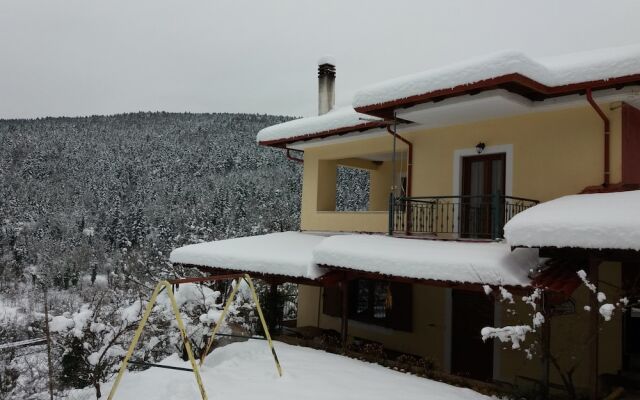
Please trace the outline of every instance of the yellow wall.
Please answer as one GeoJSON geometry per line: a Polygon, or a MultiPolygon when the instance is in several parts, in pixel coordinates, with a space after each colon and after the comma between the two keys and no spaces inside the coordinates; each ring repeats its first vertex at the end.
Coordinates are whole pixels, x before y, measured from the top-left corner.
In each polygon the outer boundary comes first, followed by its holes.
{"type": "MultiPolygon", "coordinates": [[[[451,291],[441,288],[415,284],[413,288],[413,332],[396,331],[355,321],[349,321],[349,335],[360,337],[383,343],[386,348],[430,358],[440,369],[445,370],[448,355],[447,342],[450,332],[447,328],[449,322],[446,305],[451,291]]],[[[588,387],[588,370],[590,363],[588,347],[590,313],[584,310],[584,306],[589,304],[589,291],[581,286],[572,297],[576,305],[576,314],[553,317],[551,321],[551,340],[552,352],[559,360],[559,364],[567,369],[577,363],[574,381],[578,388],[584,390],[588,387]]],[[[523,350],[513,350],[510,343],[502,344],[496,341],[499,355],[493,362],[499,365],[496,380],[528,385],[531,383],[518,377],[526,377],[538,380],[543,379],[543,367],[538,350],[530,361],[523,350]]],[[[622,366],[621,352],[622,320],[620,311],[616,311],[612,320],[608,322],[600,321],[599,373],[616,374],[622,366]]],[[[322,314],[322,288],[299,285],[298,326],[315,326],[340,331],[340,319],[322,314]]],[[[616,302],[621,294],[617,288],[621,286],[621,267],[619,263],[606,262],[601,265],[599,290],[605,293],[610,302],[616,302]]],[[[500,303],[497,309],[501,311],[501,323],[497,326],[531,324],[530,307],[519,301],[514,305],[500,303]],[[512,315],[511,310],[516,311],[516,316],[512,315]]],[[[562,381],[556,370],[551,367],[551,382],[561,385],[562,381]]],[[[521,346],[526,349],[532,342],[534,334],[521,346]]]]}
{"type": "MultiPolygon", "coordinates": [[[[404,133],[402,135],[412,142],[414,147],[413,196],[450,195],[455,194],[453,170],[455,150],[474,148],[479,141],[489,146],[511,145],[513,150],[513,190],[511,195],[545,201],[564,195],[577,193],[587,186],[601,184],[603,179],[603,144],[602,121],[588,105],[584,107],[498,119],[463,125],[404,133]]],[[[367,221],[354,213],[346,214],[332,212],[335,208],[335,160],[360,157],[364,155],[390,152],[392,148],[391,135],[368,139],[363,139],[346,143],[315,147],[305,150],[302,202],[301,229],[306,230],[363,231],[385,232],[387,227],[386,217],[381,216],[373,217],[374,221],[367,221]]],[[[601,105],[611,120],[611,182],[618,182],[621,177],[621,115],[619,107],[611,112],[609,105],[601,105]]],[[[372,175],[371,196],[376,199],[374,208],[379,211],[386,202],[391,185],[391,166],[388,160],[378,171],[379,179],[374,188],[372,175]]]]}
{"type": "MultiPolygon", "coordinates": [[[[391,329],[350,320],[348,330],[349,336],[355,336],[384,343],[386,347],[399,351],[426,357],[434,361],[440,367],[444,367],[445,347],[445,289],[415,284],[413,288],[413,332],[395,331],[391,329]]],[[[298,326],[318,326],[318,320],[321,328],[340,331],[340,318],[331,317],[321,312],[318,319],[318,310],[322,310],[322,288],[307,286],[299,286],[298,326]]]]}
{"type": "MultiPolygon", "coordinates": [[[[602,121],[590,107],[584,107],[512,117],[450,127],[402,133],[414,146],[413,196],[453,195],[456,191],[454,187],[454,154],[457,150],[474,148],[477,142],[484,142],[489,147],[510,145],[512,149],[512,195],[545,201],[565,195],[578,193],[587,186],[602,184],[603,175],[603,142],[602,121]]],[[[391,186],[392,166],[388,160],[371,172],[371,212],[335,212],[335,167],[343,160],[392,151],[392,141],[390,135],[345,143],[310,148],[305,151],[302,202],[301,228],[305,230],[386,232],[387,228],[387,199],[391,186]]],[[[447,291],[442,289],[417,285],[414,289],[414,333],[398,332],[354,322],[350,322],[350,334],[382,342],[389,348],[430,357],[442,367],[445,363],[445,344],[447,291]]],[[[554,318],[552,325],[552,346],[563,364],[569,363],[568,354],[574,352],[583,356],[574,378],[578,386],[586,388],[588,361],[583,345],[588,326],[589,315],[582,308],[588,301],[588,292],[582,289],[575,293],[577,314],[554,318]]],[[[299,324],[339,330],[339,320],[321,313],[321,288],[301,286],[299,301],[299,324]]],[[[613,321],[603,324],[600,342],[600,372],[615,372],[621,367],[621,318],[617,314],[613,321]]],[[[526,360],[523,352],[511,350],[508,346],[499,350],[499,379],[514,382],[518,375],[541,379],[541,362],[526,360]]],[[[611,181],[615,183],[621,180],[621,110],[602,104],[611,121],[611,181]]],[[[601,266],[601,279],[615,285],[620,283],[620,265],[608,263],[601,266]]],[[[614,289],[603,284],[601,289],[611,297],[615,297],[614,289]]],[[[506,309],[502,313],[504,323],[512,322],[506,309]]],[[[561,382],[555,372],[551,378],[556,384],[561,382]]]]}
{"type": "MultiPolygon", "coordinates": [[[[583,285],[571,296],[576,305],[576,314],[561,316],[553,316],[551,324],[551,353],[557,357],[562,368],[567,369],[577,364],[574,381],[579,388],[584,388],[588,387],[590,359],[589,354],[590,339],[589,328],[591,312],[598,313],[598,310],[584,311],[584,305],[590,305],[590,292],[583,285]]],[[[606,322],[600,317],[599,354],[599,374],[615,374],[622,368],[622,316],[619,310],[614,313],[613,320],[606,322]]],[[[508,346],[503,346],[502,357],[501,379],[511,382],[516,381],[518,376],[526,376],[538,379],[542,377],[542,365],[537,361],[531,361],[526,359],[522,351],[512,349],[508,346]]],[[[619,263],[605,262],[600,267],[600,279],[599,290],[606,294],[608,302],[616,302],[620,297],[621,293],[618,288],[621,284],[621,267],[619,263]]],[[[503,321],[507,324],[516,324],[522,322],[512,316],[506,310],[503,314],[503,321]]],[[[561,379],[556,369],[551,366],[551,382],[561,384],[561,379]]],[[[524,315],[528,307],[517,307],[518,315],[524,315]]]]}

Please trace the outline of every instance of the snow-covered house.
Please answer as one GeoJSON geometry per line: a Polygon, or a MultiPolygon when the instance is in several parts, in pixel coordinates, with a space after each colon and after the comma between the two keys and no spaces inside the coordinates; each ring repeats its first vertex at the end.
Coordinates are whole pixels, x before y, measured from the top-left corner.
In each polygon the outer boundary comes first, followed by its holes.
{"type": "Polygon", "coordinates": [[[527,351],[516,351],[498,341],[482,341],[481,328],[513,324],[526,313],[509,304],[514,294],[527,294],[535,287],[546,290],[541,308],[550,319],[543,330],[556,361],[570,368],[575,386],[595,396],[601,377],[639,369],[640,350],[632,338],[640,334],[638,306],[614,314],[606,326],[597,312],[588,313],[589,291],[581,285],[577,270],[587,270],[591,281],[610,299],[636,293],[640,260],[640,191],[640,151],[640,46],[631,46],[536,60],[517,52],[504,52],[371,85],[357,92],[350,107],[333,109],[335,65],[324,59],[319,67],[319,115],[269,127],[257,133],[258,144],[284,149],[292,160],[303,161],[301,232],[288,232],[198,244],[174,250],[171,261],[217,269],[248,271],[275,282],[291,281],[299,284],[297,325],[339,330],[345,342],[359,338],[379,342],[389,349],[432,358],[443,371],[484,381],[562,383],[561,375],[546,363],[527,360],[527,351]],[[337,178],[343,169],[356,169],[368,179],[368,192],[355,203],[367,205],[365,210],[337,207],[336,194],[349,184],[337,178]]]}

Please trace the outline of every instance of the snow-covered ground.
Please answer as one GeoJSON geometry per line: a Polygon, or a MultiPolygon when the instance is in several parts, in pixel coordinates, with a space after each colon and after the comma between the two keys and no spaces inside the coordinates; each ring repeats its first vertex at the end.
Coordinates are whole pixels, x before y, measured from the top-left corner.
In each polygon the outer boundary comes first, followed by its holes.
{"type": "MultiPolygon", "coordinates": [[[[385,400],[390,399],[477,400],[490,398],[469,389],[465,389],[391,370],[378,365],[364,362],[308,348],[289,345],[279,342],[274,342],[283,370],[283,377],[278,377],[271,354],[266,343],[261,340],[231,344],[215,350],[207,359],[201,371],[209,399],[254,399],[271,400],[294,399],[323,400],[329,398],[345,400],[352,399],[385,400]]],[[[142,372],[126,372],[114,399],[123,400],[154,399],[189,400],[200,398],[193,373],[153,368],[142,372]]],[[[175,355],[162,361],[168,365],[189,367],[188,362],[183,362],[175,355]]],[[[71,394],[73,399],[95,396],[91,388],[71,394]]],[[[105,397],[111,386],[110,382],[103,387],[105,397]]]]}

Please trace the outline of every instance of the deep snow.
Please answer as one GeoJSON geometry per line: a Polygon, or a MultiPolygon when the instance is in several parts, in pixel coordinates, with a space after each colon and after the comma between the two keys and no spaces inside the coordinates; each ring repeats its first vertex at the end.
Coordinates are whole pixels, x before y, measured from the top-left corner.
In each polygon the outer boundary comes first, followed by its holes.
{"type": "MultiPolygon", "coordinates": [[[[381,366],[317,350],[274,342],[283,370],[283,377],[278,377],[270,351],[266,343],[262,341],[250,341],[231,344],[215,350],[207,359],[201,371],[203,380],[209,399],[248,399],[275,400],[290,399],[309,400],[339,399],[343,400],[358,399],[377,400],[400,399],[407,400],[428,398],[432,400],[481,400],[490,398],[473,391],[391,370],[381,366]]],[[[161,399],[182,400],[200,399],[193,373],[152,368],[147,371],[126,373],[115,396],[117,400],[161,399]]],[[[189,368],[188,362],[184,362],[174,355],[164,360],[163,364],[189,368]]],[[[94,393],[92,388],[71,392],[73,399],[87,398],[94,393]]],[[[111,387],[110,383],[103,386],[105,397],[111,387]]]]}
{"type": "Polygon", "coordinates": [[[170,256],[171,262],[206,266],[314,279],[323,275],[328,270],[322,266],[333,266],[403,277],[444,281],[504,285],[529,286],[529,273],[538,267],[538,251],[534,249],[516,249],[512,251],[506,243],[482,243],[396,238],[373,234],[342,234],[325,236],[298,232],[282,232],[257,236],[217,241],[186,246],[173,251],[170,256]]]}
{"type": "Polygon", "coordinates": [[[351,107],[344,107],[331,110],[326,114],[298,119],[267,127],[259,131],[257,135],[257,142],[263,142],[273,140],[286,139],[339,129],[347,127],[353,127],[382,120],[379,118],[364,114],[358,113],[351,107]]]}
{"type": "Polygon", "coordinates": [[[552,57],[533,59],[518,51],[502,51],[414,74],[400,77],[368,86],[356,92],[352,103],[355,108],[377,104],[476,82],[509,74],[518,73],[548,86],[559,86],[574,83],[607,79],[640,73],[640,45],[618,47],[601,49],[552,57]]]}
{"type": "Polygon", "coordinates": [[[570,195],[539,204],[514,216],[504,227],[505,237],[510,246],[540,247],[568,247],[602,249],[625,249],[640,250],[640,191],[627,191],[629,192],[570,195]]]}
{"type": "Polygon", "coordinates": [[[312,249],[325,238],[324,236],[295,232],[280,232],[269,234],[208,242],[190,245],[173,250],[170,255],[170,262],[179,263],[266,273],[314,279],[322,275],[323,271],[312,263],[312,249]]]}
{"type": "Polygon", "coordinates": [[[530,284],[529,273],[538,266],[538,251],[533,249],[517,249],[512,252],[508,245],[501,243],[477,243],[396,238],[379,235],[359,235],[331,236],[314,248],[314,259],[315,263],[390,275],[422,279],[429,279],[445,281],[479,283],[493,285],[511,285],[526,286],[530,284]]]}

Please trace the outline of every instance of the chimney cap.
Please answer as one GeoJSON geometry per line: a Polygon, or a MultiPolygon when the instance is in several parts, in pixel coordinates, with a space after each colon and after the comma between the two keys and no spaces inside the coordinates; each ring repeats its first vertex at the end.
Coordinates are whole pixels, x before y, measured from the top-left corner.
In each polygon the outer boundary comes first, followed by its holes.
{"type": "Polygon", "coordinates": [[[317,62],[318,66],[326,65],[326,64],[334,66],[336,65],[335,59],[336,58],[331,55],[325,55],[321,57],[320,57],[317,62]]]}

